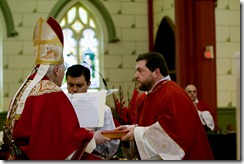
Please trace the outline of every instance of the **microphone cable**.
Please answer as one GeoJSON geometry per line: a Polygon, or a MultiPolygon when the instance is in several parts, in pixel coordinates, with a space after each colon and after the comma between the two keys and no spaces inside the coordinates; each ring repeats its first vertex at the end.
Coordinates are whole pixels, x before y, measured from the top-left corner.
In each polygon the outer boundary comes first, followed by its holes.
{"type": "Polygon", "coordinates": [[[89,64],[85,61],[82,62],[84,63],[91,67],[92,69],[93,70],[99,74],[102,79],[104,85],[107,91],[108,91],[108,87],[106,82],[104,78],[101,73],[96,70],[93,66],[89,64]]]}

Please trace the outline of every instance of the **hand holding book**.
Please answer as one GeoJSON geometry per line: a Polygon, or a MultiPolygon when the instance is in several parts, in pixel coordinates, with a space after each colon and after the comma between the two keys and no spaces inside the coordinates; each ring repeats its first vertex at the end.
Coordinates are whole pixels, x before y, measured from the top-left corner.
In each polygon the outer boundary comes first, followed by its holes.
{"type": "Polygon", "coordinates": [[[126,130],[128,129],[124,130],[105,130],[101,132],[101,134],[109,138],[114,139],[120,139],[130,131],[131,130],[126,130]]]}

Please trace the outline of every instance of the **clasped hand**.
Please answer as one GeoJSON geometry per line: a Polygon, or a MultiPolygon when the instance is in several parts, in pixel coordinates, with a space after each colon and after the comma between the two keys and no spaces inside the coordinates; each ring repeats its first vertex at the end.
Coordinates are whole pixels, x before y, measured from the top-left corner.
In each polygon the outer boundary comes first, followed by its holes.
{"type": "Polygon", "coordinates": [[[121,138],[122,141],[133,141],[134,139],[134,132],[135,126],[133,125],[121,125],[114,130],[127,130],[125,129],[130,130],[126,135],[121,138]]]}
{"type": "Polygon", "coordinates": [[[111,139],[102,135],[100,130],[96,131],[94,131],[90,129],[87,128],[87,129],[89,132],[93,132],[93,137],[95,138],[96,144],[96,145],[103,144],[106,142],[111,141],[111,139]]]}

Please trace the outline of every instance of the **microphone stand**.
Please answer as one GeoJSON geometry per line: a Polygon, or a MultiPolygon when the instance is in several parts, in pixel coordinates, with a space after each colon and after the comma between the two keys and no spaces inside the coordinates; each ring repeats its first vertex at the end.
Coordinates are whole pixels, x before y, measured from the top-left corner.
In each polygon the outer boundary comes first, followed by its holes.
{"type": "Polygon", "coordinates": [[[91,67],[92,69],[93,70],[99,74],[102,79],[104,85],[107,91],[109,91],[108,88],[107,84],[104,78],[101,73],[96,70],[93,66],[89,64],[85,61],[82,62],[84,63],[91,67]]]}

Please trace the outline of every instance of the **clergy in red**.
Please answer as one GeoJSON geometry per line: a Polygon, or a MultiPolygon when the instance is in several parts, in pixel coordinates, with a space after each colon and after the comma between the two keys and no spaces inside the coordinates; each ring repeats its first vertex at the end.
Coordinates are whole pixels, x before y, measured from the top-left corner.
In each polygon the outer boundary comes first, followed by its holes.
{"type": "Polygon", "coordinates": [[[215,113],[207,104],[207,103],[201,100],[198,100],[197,95],[197,89],[195,85],[191,84],[189,84],[185,89],[186,92],[190,98],[196,109],[199,115],[199,117],[205,129],[205,131],[214,130],[215,128],[215,123],[214,119],[215,113]]]}
{"type": "MultiPolygon", "coordinates": [[[[53,83],[45,76],[40,82],[38,82],[31,92],[27,99],[21,116],[17,116],[15,113],[17,103],[23,91],[20,91],[17,96],[10,114],[5,125],[12,129],[12,138],[19,147],[20,147],[22,155],[10,155],[8,159],[20,159],[43,160],[60,160],[65,159],[77,149],[78,149],[82,142],[89,142],[93,138],[93,134],[88,132],[85,128],[80,128],[77,117],[71,104],[67,97],[62,90],[58,86],[53,83]]],[[[33,80],[33,76],[31,76],[28,81],[27,84],[32,80],[33,80]]],[[[24,89],[26,86],[24,84],[24,89]]]]}
{"type": "MultiPolygon", "coordinates": [[[[33,39],[34,45],[35,61],[36,65],[32,70],[20,88],[14,96],[9,106],[9,110],[7,116],[3,129],[4,133],[3,141],[9,148],[9,154],[7,158],[8,159],[53,160],[76,159],[81,159],[84,152],[91,154],[96,145],[112,140],[103,136],[102,136],[100,132],[94,132],[80,127],[77,116],[71,103],[60,87],[62,83],[65,69],[63,55],[63,35],[62,30],[58,23],[54,18],[50,17],[47,22],[42,18],[39,19],[35,27],[33,39]]],[[[85,155],[91,159],[89,155],[85,155]]]]}
{"type": "Polygon", "coordinates": [[[212,160],[214,158],[203,127],[193,104],[184,90],[174,82],[170,80],[170,77],[168,73],[168,69],[162,54],[150,52],[138,56],[137,60],[135,77],[138,84],[138,88],[143,91],[143,95],[138,97],[137,122],[138,126],[122,126],[117,129],[122,129],[126,128],[132,130],[121,139],[123,140],[135,140],[136,145],[139,153],[139,158],[143,160],[212,160]]]}

